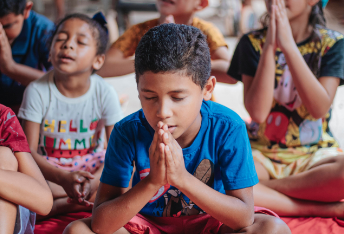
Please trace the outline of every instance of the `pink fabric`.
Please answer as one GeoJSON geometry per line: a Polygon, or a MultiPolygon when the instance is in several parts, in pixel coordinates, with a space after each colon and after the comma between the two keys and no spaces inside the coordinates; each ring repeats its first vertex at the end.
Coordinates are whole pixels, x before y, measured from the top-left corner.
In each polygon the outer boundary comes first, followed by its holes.
{"type": "Polygon", "coordinates": [[[291,230],[293,234],[343,234],[344,232],[344,222],[335,218],[331,218],[309,217],[303,217],[295,218],[285,217],[281,217],[282,220],[288,225],[291,230]]]}
{"type": "MultiPolygon", "coordinates": [[[[281,217],[282,220],[287,223],[291,230],[293,234],[344,234],[344,221],[333,218],[321,218],[317,217],[313,218],[309,218],[303,217],[297,218],[281,217]]],[[[90,217],[92,213],[84,212],[79,213],[71,213],[66,215],[60,216],[39,222],[36,225],[35,234],[61,234],[66,226],[72,221],[84,218],[90,217]]]]}
{"type": "Polygon", "coordinates": [[[89,212],[80,212],[78,213],[71,213],[64,215],[56,216],[56,217],[41,221],[36,223],[34,234],[62,234],[66,226],[70,223],[76,220],[90,217],[92,214],[89,212]]]}
{"type": "MultiPolygon", "coordinates": [[[[206,214],[207,215],[196,215],[199,217],[186,216],[178,218],[173,217],[169,217],[159,218],[159,228],[162,228],[162,230],[166,230],[166,224],[173,223],[174,225],[168,227],[173,227],[178,228],[179,225],[185,227],[185,222],[187,222],[187,227],[191,231],[185,233],[216,233],[222,224],[222,223],[213,218],[206,214]]],[[[38,222],[35,227],[35,234],[61,234],[67,225],[73,221],[84,218],[87,218],[91,216],[91,213],[87,212],[81,212],[79,213],[71,213],[64,215],[59,216],[38,222]]],[[[145,233],[143,234],[152,233],[160,233],[158,232],[153,232],[157,230],[156,224],[152,224],[153,220],[151,220],[139,214],[133,218],[125,227],[133,233],[145,233]],[[142,230],[147,230],[151,230],[151,232],[142,232],[142,230]]],[[[259,207],[255,207],[255,213],[262,213],[278,217],[275,213],[267,209],[259,207]]],[[[178,231],[171,230],[170,234],[171,233],[178,233],[178,231]]]]}
{"type": "Polygon", "coordinates": [[[106,150],[102,150],[101,152],[87,154],[82,156],[76,156],[72,158],[58,158],[54,157],[44,156],[46,158],[47,162],[54,166],[64,170],[71,171],[69,172],[78,171],[88,171],[94,174],[99,168],[104,163],[106,150]]]}

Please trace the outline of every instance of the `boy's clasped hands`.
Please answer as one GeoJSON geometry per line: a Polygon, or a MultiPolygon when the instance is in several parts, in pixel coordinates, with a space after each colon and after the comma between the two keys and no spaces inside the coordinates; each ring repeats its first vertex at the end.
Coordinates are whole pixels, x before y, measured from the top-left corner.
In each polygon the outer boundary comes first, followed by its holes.
{"type": "Polygon", "coordinates": [[[178,143],[174,138],[168,129],[168,125],[161,122],[157,123],[157,129],[155,132],[152,143],[149,150],[150,164],[150,174],[146,177],[149,177],[151,183],[155,185],[159,188],[167,184],[171,185],[178,188],[184,187],[182,183],[186,180],[185,179],[189,174],[185,167],[182,149],[178,143]]]}

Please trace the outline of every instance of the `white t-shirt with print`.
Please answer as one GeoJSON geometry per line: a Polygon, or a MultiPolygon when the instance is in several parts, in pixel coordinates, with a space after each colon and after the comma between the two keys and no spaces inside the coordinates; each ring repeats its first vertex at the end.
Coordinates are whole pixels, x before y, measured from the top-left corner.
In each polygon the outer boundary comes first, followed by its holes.
{"type": "Polygon", "coordinates": [[[104,126],[109,126],[113,125],[120,120],[123,116],[119,100],[116,91],[99,76],[94,74],[90,78],[90,89],[83,95],[76,98],[69,98],[61,94],[58,90],[54,82],[52,70],[41,78],[31,83],[26,89],[24,94],[23,101],[17,117],[41,124],[38,150],[38,154],[54,157],[70,158],[78,155],[82,156],[88,153],[97,152],[104,148],[103,140],[104,132],[104,126]]]}

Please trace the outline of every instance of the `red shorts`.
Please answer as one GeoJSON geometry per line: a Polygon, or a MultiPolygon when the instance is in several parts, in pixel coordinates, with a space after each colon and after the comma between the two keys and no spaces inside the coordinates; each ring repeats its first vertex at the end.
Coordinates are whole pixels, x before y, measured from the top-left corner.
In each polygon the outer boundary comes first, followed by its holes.
{"type": "MultiPolygon", "coordinates": [[[[220,228],[223,224],[208,214],[177,217],[161,217],[145,216],[138,214],[130,220],[124,227],[127,230],[132,234],[148,234],[171,233],[198,233],[203,234],[218,233],[220,228]]],[[[261,213],[273,216],[279,217],[278,215],[271,211],[265,208],[259,207],[255,207],[255,213],[261,213]]]]}

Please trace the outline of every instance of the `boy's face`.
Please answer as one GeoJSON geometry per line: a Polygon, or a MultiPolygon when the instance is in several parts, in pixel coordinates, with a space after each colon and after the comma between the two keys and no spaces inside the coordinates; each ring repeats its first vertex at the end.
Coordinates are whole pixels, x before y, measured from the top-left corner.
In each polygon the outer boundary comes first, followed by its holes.
{"type": "Polygon", "coordinates": [[[4,16],[0,18],[0,23],[1,23],[3,27],[7,37],[10,44],[14,41],[14,39],[18,37],[21,32],[23,25],[24,19],[25,21],[24,15],[18,14],[20,15],[15,15],[14,13],[10,13],[10,14],[4,16]]]}
{"type": "Polygon", "coordinates": [[[200,86],[194,83],[190,77],[179,73],[155,73],[148,71],[139,77],[138,87],[139,97],[146,118],[151,127],[156,131],[158,122],[161,121],[165,124],[167,124],[172,135],[182,147],[186,147],[191,143],[198,132],[201,124],[201,116],[200,111],[203,99],[208,101],[211,97],[211,93],[215,84],[215,78],[213,77],[209,78],[208,82],[203,91],[200,86]]]}
{"type": "Polygon", "coordinates": [[[208,5],[208,1],[206,0],[157,0],[156,4],[159,12],[163,15],[171,15],[175,16],[194,13],[195,12],[204,8],[208,5]]]}
{"type": "Polygon", "coordinates": [[[7,37],[10,44],[12,44],[15,39],[16,38],[20,35],[23,26],[24,20],[28,18],[33,4],[32,2],[27,2],[25,9],[23,14],[19,14],[17,15],[13,13],[8,14],[2,17],[0,17],[0,23],[1,23],[3,27],[7,37]]]}

